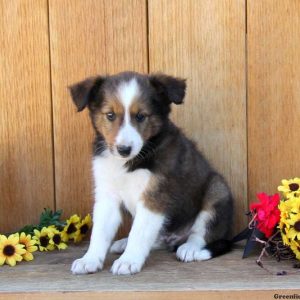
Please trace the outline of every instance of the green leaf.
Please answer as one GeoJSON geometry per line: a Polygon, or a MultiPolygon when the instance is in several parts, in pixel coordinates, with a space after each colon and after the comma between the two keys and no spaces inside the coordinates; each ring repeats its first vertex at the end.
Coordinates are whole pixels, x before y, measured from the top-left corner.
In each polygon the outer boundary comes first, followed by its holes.
{"type": "MultiPolygon", "coordinates": [[[[25,226],[19,230],[18,231],[19,233],[23,232],[27,235],[28,234],[34,235],[34,229],[40,230],[44,227],[47,227],[53,225],[59,230],[62,230],[66,224],[66,221],[63,221],[60,219],[62,214],[62,210],[58,210],[53,212],[50,208],[44,208],[44,211],[41,213],[40,218],[39,224],[34,225],[30,224],[25,226]]],[[[11,234],[13,233],[7,233],[7,236],[11,234]]]]}
{"type": "Polygon", "coordinates": [[[62,210],[59,210],[54,212],[50,209],[49,208],[45,208],[40,217],[40,222],[38,226],[40,228],[47,227],[53,225],[59,228],[64,227],[65,223],[65,222],[60,220],[62,214],[62,210]]]}
{"type": "Polygon", "coordinates": [[[34,233],[34,229],[38,228],[37,227],[36,225],[27,225],[25,226],[18,231],[19,233],[23,232],[27,235],[29,234],[33,235],[34,233]]]}

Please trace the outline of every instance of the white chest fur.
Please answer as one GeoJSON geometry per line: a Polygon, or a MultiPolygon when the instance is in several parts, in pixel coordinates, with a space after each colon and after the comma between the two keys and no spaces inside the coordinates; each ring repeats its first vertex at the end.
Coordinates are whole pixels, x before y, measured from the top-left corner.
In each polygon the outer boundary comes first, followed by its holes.
{"type": "MultiPolygon", "coordinates": [[[[124,168],[124,160],[115,157],[107,152],[100,156],[96,156],[93,161],[93,171],[96,196],[96,202],[97,200],[97,195],[104,195],[108,198],[112,198],[123,203],[129,212],[134,216],[136,211],[136,206],[147,186],[151,176],[151,172],[146,169],[141,169],[131,172],[127,172],[126,168],[124,168]]],[[[107,199],[107,201],[111,201],[113,199],[107,199]]]]}

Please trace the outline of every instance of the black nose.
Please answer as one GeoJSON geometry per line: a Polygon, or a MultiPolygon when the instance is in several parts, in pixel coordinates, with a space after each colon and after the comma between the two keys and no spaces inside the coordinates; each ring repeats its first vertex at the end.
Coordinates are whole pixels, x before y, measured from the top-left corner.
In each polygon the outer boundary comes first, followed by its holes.
{"type": "Polygon", "coordinates": [[[121,146],[117,146],[117,149],[119,153],[121,156],[125,157],[129,156],[130,153],[132,148],[130,146],[126,146],[122,145],[121,146]]]}

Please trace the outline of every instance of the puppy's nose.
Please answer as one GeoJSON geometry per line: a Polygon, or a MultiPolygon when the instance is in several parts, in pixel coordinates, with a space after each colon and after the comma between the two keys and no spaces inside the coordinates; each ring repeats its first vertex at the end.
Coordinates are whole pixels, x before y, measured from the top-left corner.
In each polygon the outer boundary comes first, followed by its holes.
{"type": "Polygon", "coordinates": [[[132,148],[131,146],[119,145],[121,146],[117,146],[117,149],[119,153],[122,157],[126,157],[130,155],[132,148]]]}

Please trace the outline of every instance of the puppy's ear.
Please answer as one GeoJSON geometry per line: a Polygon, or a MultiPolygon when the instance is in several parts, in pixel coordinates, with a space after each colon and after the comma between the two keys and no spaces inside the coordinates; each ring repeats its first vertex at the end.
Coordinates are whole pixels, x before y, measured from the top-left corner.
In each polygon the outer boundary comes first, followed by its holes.
{"type": "Polygon", "coordinates": [[[155,89],[160,97],[161,97],[169,104],[174,103],[178,105],[178,104],[182,104],[184,99],[185,95],[186,86],[185,79],[179,78],[174,77],[163,74],[157,73],[159,74],[153,74],[149,76],[149,79],[151,84],[155,89]]]}
{"type": "Polygon", "coordinates": [[[96,77],[90,77],[80,82],[74,84],[68,87],[69,88],[72,99],[78,110],[78,112],[82,111],[85,107],[93,101],[96,101],[97,92],[103,83],[105,81],[106,77],[98,76],[94,76],[96,77]]]}

